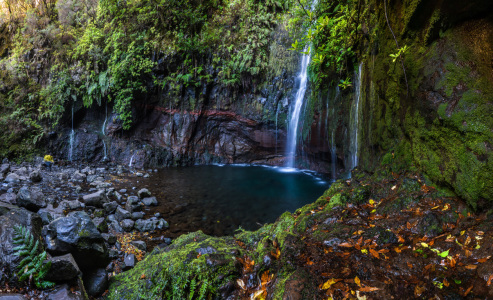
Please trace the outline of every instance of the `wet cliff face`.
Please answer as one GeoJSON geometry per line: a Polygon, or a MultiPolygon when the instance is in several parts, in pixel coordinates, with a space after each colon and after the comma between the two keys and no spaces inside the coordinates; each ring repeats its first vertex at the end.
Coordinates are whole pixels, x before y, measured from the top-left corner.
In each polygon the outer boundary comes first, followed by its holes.
{"type": "MultiPolygon", "coordinates": [[[[143,96],[132,106],[133,124],[130,130],[124,130],[118,116],[113,111],[111,102],[85,109],[79,106],[74,107],[74,116],[66,114],[62,130],[52,136],[49,147],[61,159],[70,160],[68,153],[72,153],[72,160],[99,161],[105,159],[118,163],[140,167],[156,167],[210,163],[262,163],[280,165],[284,163],[287,121],[296,86],[295,78],[298,71],[299,56],[296,52],[288,51],[291,40],[284,29],[278,28],[272,35],[270,50],[271,72],[252,79],[253,83],[237,86],[229,86],[216,80],[192,86],[168,84],[156,87],[149,81],[149,93],[143,96]],[[70,139],[72,118],[74,122],[74,137],[70,145],[70,139]]],[[[166,77],[179,57],[160,58],[154,71],[156,79],[166,77]]],[[[210,66],[206,68],[213,79],[218,75],[214,67],[210,66]]]]}
{"type": "Polygon", "coordinates": [[[410,50],[404,55],[403,66],[398,62],[393,63],[389,55],[396,52],[397,48],[383,16],[380,21],[381,35],[368,46],[374,50],[365,60],[362,93],[361,147],[369,151],[361,151],[361,167],[371,170],[375,165],[384,164],[392,168],[416,168],[426,174],[430,180],[452,191],[469,202],[473,207],[482,208],[490,207],[493,199],[493,153],[491,143],[493,139],[492,127],[493,75],[492,71],[493,47],[493,17],[483,15],[487,11],[491,12],[491,3],[477,1],[472,5],[455,10],[444,3],[436,3],[427,14],[423,16],[424,4],[416,5],[415,9],[392,6],[388,12],[389,22],[402,46],[407,45],[410,50]],[[399,22],[399,17],[410,19],[406,25],[399,22]],[[448,9],[440,9],[445,5],[448,9]]]}

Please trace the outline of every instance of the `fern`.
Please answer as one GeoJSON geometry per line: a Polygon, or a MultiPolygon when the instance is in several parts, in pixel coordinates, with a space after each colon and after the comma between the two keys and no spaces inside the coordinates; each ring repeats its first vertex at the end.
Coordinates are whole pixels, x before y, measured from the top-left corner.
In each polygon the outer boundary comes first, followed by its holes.
{"type": "Polygon", "coordinates": [[[17,274],[21,282],[26,280],[32,278],[37,288],[43,289],[52,287],[56,284],[52,282],[43,280],[43,279],[51,267],[51,261],[45,264],[43,263],[47,255],[46,251],[40,251],[41,247],[38,240],[35,241],[35,239],[28,229],[22,226],[15,225],[14,228],[13,244],[19,245],[12,250],[15,251],[14,255],[24,257],[18,266],[18,270],[17,274]]]}

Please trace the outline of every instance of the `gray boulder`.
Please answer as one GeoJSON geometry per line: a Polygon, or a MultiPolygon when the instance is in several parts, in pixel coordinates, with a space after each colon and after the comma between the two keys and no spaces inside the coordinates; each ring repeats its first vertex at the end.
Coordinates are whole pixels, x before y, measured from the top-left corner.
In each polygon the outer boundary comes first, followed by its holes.
{"type": "Polygon", "coordinates": [[[108,202],[106,195],[104,190],[98,190],[100,191],[94,193],[83,196],[83,203],[84,203],[89,206],[102,207],[104,203],[108,202]]]}
{"type": "Polygon", "coordinates": [[[108,202],[103,204],[103,207],[105,211],[109,214],[114,213],[118,206],[118,203],[115,201],[111,201],[113,202],[108,202]]]}
{"type": "Polygon", "coordinates": [[[25,208],[31,211],[36,212],[41,208],[46,207],[46,202],[43,194],[41,189],[37,187],[22,187],[19,191],[17,195],[17,205],[25,208]]]}
{"type": "Polygon", "coordinates": [[[143,219],[145,215],[145,213],[143,212],[133,212],[131,217],[132,217],[133,220],[143,219]]]}
{"type": "Polygon", "coordinates": [[[43,178],[42,177],[41,172],[38,170],[33,170],[29,175],[30,180],[35,183],[41,182],[43,178]]]}
{"type": "Polygon", "coordinates": [[[142,210],[142,206],[140,205],[140,201],[138,197],[136,196],[129,196],[125,205],[125,209],[131,212],[141,211],[142,210]]]}
{"type": "Polygon", "coordinates": [[[38,215],[42,218],[43,225],[46,225],[58,218],[64,216],[63,209],[60,205],[56,208],[55,207],[54,209],[52,204],[48,204],[46,208],[43,208],[37,211],[38,215]]]}
{"type": "Polygon", "coordinates": [[[76,277],[80,274],[80,270],[72,255],[70,253],[62,256],[51,257],[48,261],[51,261],[51,267],[46,275],[45,279],[51,281],[67,281],[72,279],[76,277]]]}
{"type": "Polygon", "coordinates": [[[156,206],[158,205],[158,201],[157,201],[156,197],[147,197],[142,200],[142,203],[143,201],[144,205],[149,206],[156,206]]]}
{"type": "Polygon", "coordinates": [[[13,184],[14,183],[18,183],[20,182],[20,178],[17,174],[13,173],[9,173],[11,174],[8,174],[4,180],[5,182],[13,184]]]}
{"type": "Polygon", "coordinates": [[[134,227],[137,230],[141,232],[146,232],[153,231],[157,229],[161,230],[169,227],[168,223],[163,219],[159,219],[154,217],[147,220],[144,220],[140,219],[135,222],[134,227]]]}
{"type": "Polygon", "coordinates": [[[121,221],[125,219],[130,219],[131,217],[131,213],[128,211],[120,207],[117,207],[115,214],[115,216],[116,220],[120,222],[121,221]]]}
{"type": "Polygon", "coordinates": [[[137,194],[138,194],[138,197],[142,199],[147,197],[151,197],[151,192],[146,188],[142,188],[144,189],[139,190],[137,194]]]}
{"type": "Polygon", "coordinates": [[[138,249],[143,251],[147,251],[147,246],[145,242],[143,241],[132,241],[129,243],[138,249]]]}
{"type": "Polygon", "coordinates": [[[0,174],[4,175],[5,174],[9,171],[10,167],[11,166],[7,163],[3,163],[5,164],[1,164],[0,167],[0,174]]]}
{"type": "Polygon", "coordinates": [[[108,251],[103,238],[95,225],[87,213],[79,211],[69,213],[66,217],[59,218],[51,222],[50,224],[43,227],[43,231],[45,247],[50,253],[55,255],[71,253],[79,266],[83,271],[97,267],[107,266],[108,260],[108,251]]]}
{"type": "Polygon", "coordinates": [[[134,221],[130,219],[125,219],[120,222],[120,225],[124,231],[129,232],[133,229],[135,221],[134,221]]]}
{"type": "Polygon", "coordinates": [[[135,266],[136,258],[134,254],[126,254],[124,258],[124,265],[123,270],[125,271],[130,269],[134,267],[135,266]]]}
{"type": "Polygon", "coordinates": [[[104,268],[100,268],[96,270],[89,273],[83,277],[84,284],[86,291],[89,295],[94,297],[100,295],[105,292],[108,287],[108,274],[104,268]]]}
{"type": "Polygon", "coordinates": [[[7,193],[0,195],[0,202],[4,202],[6,203],[15,205],[16,203],[16,199],[17,197],[15,193],[7,193]]]}
{"type": "Polygon", "coordinates": [[[26,167],[21,167],[19,168],[15,171],[15,175],[16,174],[20,177],[27,177],[29,175],[28,171],[26,167]]]}
{"type": "MultiPolygon", "coordinates": [[[[14,270],[16,265],[20,262],[21,258],[12,254],[14,254],[13,248],[17,246],[13,244],[14,230],[14,226],[19,225],[26,227],[33,235],[36,239],[40,239],[41,233],[42,223],[41,219],[38,215],[27,210],[10,204],[0,202],[0,270],[11,269],[9,270],[14,270]]],[[[5,282],[2,280],[9,280],[11,274],[3,274],[0,278],[0,286],[4,286],[5,282]]]]}
{"type": "Polygon", "coordinates": [[[72,174],[71,179],[74,181],[81,182],[85,181],[86,177],[86,174],[82,173],[78,171],[76,171],[72,174]]]}

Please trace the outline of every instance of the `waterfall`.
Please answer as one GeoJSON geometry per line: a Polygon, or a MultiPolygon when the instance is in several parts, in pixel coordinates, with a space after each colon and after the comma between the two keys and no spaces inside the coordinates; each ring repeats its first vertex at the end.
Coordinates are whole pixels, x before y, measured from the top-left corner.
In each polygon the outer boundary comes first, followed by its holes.
{"type": "MultiPolygon", "coordinates": [[[[296,155],[296,150],[298,127],[299,119],[302,105],[307,87],[307,83],[308,79],[307,75],[307,70],[310,60],[310,54],[303,54],[301,64],[301,70],[298,76],[300,81],[300,85],[296,95],[294,109],[293,109],[289,123],[289,128],[287,142],[287,152],[288,156],[287,167],[294,168],[294,159],[296,155]]],[[[308,46],[304,48],[304,52],[309,51],[308,46]]]]}
{"type": "Polygon", "coordinates": [[[335,139],[335,129],[333,129],[331,137],[331,175],[334,180],[337,178],[336,168],[337,162],[337,157],[335,139]]]}
{"type": "Polygon", "coordinates": [[[69,145],[68,160],[71,161],[73,160],[73,146],[75,133],[74,128],[74,108],[72,105],[72,127],[71,132],[69,136],[69,145]]]}
{"type": "Polygon", "coordinates": [[[102,139],[104,151],[104,156],[103,160],[107,160],[108,159],[107,154],[107,149],[106,144],[104,139],[105,135],[105,130],[107,119],[107,105],[106,103],[106,108],[105,119],[102,126],[102,135],[103,135],[102,139]]]}
{"type": "Polygon", "coordinates": [[[129,164],[129,168],[133,167],[132,166],[133,161],[135,154],[135,153],[131,156],[129,164]]]}
{"type": "Polygon", "coordinates": [[[355,168],[358,164],[358,152],[359,148],[358,143],[359,121],[359,104],[361,96],[361,85],[362,69],[363,63],[360,63],[358,70],[355,74],[354,86],[355,90],[353,102],[351,107],[350,122],[349,124],[350,128],[350,145],[349,149],[350,155],[350,169],[355,168]]]}
{"type": "Polygon", "coordinates": [[[279,106],[279,102],[276,107],[275,124],[276,129],[275,130],[275,154],[277,154],[278,135],[278,118],[279,106]]]}

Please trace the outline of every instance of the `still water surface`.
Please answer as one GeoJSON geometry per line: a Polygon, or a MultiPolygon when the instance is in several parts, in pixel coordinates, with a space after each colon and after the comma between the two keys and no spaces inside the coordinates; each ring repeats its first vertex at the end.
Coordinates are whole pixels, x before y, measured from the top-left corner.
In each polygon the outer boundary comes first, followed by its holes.
{"type": "Polygon", "coordinates": [[[201,230],[208,234],[219,236],[233,234],[239,226],[248,230],[257,230],[262,224],[273,222],[285,211],[293,212],[304,205],[315,201],[331,184],[320,175],[292,169],[258,166],[224,165],[225,166],[211,165],[205,166],[182,167],[163,169],[146,179],[140,179],[139,186],[146,185],[157,198],[159,203],[158,207],[152,208],[149,213],[159,212],[170,224],[168,235],[174,237],[187,232],[201,230]]]}

